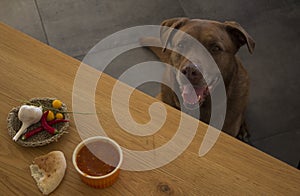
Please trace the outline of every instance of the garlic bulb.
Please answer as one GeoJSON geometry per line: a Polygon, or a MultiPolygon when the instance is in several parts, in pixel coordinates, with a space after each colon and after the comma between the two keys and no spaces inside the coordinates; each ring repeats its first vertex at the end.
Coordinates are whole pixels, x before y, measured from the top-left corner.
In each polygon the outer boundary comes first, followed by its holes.
{"type": "Polygon", "coordinates": [[[28,127],[40,121],[41,117],[42,117],[43,111],[41,106],[39,107],[27,105],[22,105],[19,110],[18,115],[19,120],[22,122],[22,126],[13,138],[14,141],[17,141],[19,137],[23,134],[28,127]]]}

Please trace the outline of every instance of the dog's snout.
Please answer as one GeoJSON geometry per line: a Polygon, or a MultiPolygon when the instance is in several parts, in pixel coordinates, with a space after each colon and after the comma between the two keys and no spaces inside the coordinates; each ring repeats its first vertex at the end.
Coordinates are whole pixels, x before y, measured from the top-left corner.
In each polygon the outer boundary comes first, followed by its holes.
{"type": "Polygon", "coordinates": [[[192,64],[187,64],[189,65],[185,65],[181,70],[182,74],[184,74],[190,81],[198,79],[201,77],[201,73],[198,67],[192,64]]]}

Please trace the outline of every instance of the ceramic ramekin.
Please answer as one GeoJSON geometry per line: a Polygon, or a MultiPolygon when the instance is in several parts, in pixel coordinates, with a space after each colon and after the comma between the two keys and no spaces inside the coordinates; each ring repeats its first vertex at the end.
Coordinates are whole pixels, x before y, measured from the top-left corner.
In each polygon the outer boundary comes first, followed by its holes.
{"type": "Polygon", "coordinates": [[[73,152],[72,161],[75,168],[79,174],[83,182],[88,185],[95,188],[105,188],[110,186],[116,182],[118,178],[120,171],[120,167],[122,163],[123,159],[123,153],[121,147],[113,140],[107,137],[99,136],[94,136],[96,137],[91,137],[86,139],[79,143],[73,152]],[[93,142],[106,143],[105,147],[108,148],[114,148],[118,154],[119,159],[117,164],[114,170],[109,173],[105,175],[99,176],[92,176],[85,173],[78,168],[76,159],[77,155],[83,146],[93,142]]]}

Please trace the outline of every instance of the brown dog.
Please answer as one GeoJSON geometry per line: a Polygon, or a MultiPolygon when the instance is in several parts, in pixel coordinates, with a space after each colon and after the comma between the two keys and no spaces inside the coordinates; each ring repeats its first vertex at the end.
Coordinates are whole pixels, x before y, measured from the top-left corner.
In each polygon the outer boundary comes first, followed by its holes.
{"type": "Polygon", "coordinates": [[[175,51],[185,51],[185,55],[189,55],[189,51],[196,49],[189,45],[179,33],[175,31],[177,29],[190,35],[201,43],[212,56],[220,71],[224,82],[227,96],[227,107],[225,121],[222,130],[227,133],[243,140],[249,136],[246,129],[244,121],[244,115],[247,103],[249,91],[249,80],[247,72],[237,57],[236,54],[240,47],[246,44],[250,53],[253,52],[255,44],[253,40],[243,28],[237,22],[225,22],[223,23],[215,21],[183,18],[174,18],[163,21],[161,25],[161,36],[160,40],[152,38],[144,38],[141,42],[146,45],[150,43],[159,42],[163,49],[150,46],[150,48],[162,61],[171,65],[178,69],[181,74],[174,73],[167,69],[165,74],[165,78],[173,83],[181,93],[181,96],[176,96],[175,92],[165,85],[162,85],[161,92],[158,96],[159,99],[172,106],[180,109],[180,102],[183,103],[185,108],[190,108],[197,104],[200,108],[201,114],[200,119],[208,124],[211,114],[211,104],[210,93],[217,84],[219,79],[213,74],[209,74],[209,71],[203,72],[203,69],[208,69],[203,65],[199,65],[175,51]],[[191,85],[187,85],[182,76],[188,79],[191,85]],[[172,50],[165,50],[169,43],[172,50]],[[191,92],[197,93],[192,97],[191,92]]]}

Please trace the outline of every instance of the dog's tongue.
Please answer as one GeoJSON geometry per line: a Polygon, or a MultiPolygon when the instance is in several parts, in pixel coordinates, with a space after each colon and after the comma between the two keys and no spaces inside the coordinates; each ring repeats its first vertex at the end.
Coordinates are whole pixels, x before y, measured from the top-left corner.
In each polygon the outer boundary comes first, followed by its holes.
{"type": "Polygon", "coordinates": [[[199,101],[203,96],[204,92],[206,88],[204,87],[201,88],[201,87],[194,88],[192,85],[184,85],[182,91],[182,95],[184,102],[191,104],[194,104],[199,102],[199,101]]]}

